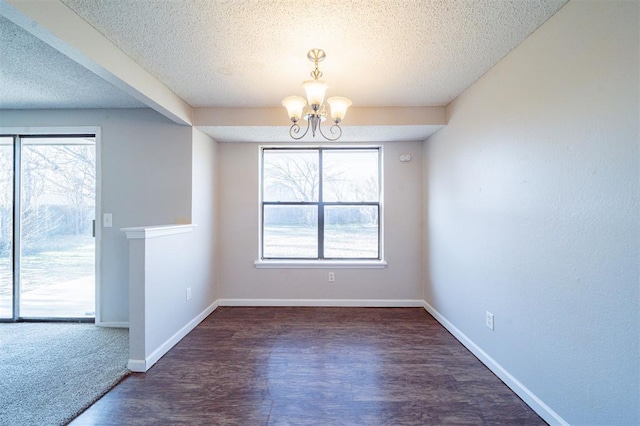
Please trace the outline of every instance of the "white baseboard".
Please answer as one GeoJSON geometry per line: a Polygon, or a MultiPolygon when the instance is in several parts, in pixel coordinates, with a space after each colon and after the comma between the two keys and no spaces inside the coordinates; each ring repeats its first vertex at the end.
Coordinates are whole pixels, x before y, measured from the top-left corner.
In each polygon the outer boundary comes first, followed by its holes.
{"type": "Polygon", "coordinates": [[[402,300],[372,299],[218,299],[219,306],[233,306],[256,307],[283,307],[287,306],[296,307],[423,307],[423,301],[410,299],[402,300]]]}
{"type": "Polygon", "coordinates": [[[96,321],[95,324],[96,326],[108,328],[129,328],[129,323],[127,322],[112,322],[96,321]]]}
{"type": "Polygon", "coordinates": [[[556,425],[569,426],[567,422],[526,387],[476,344],[434,308],[425,301],[423,301],[423,307],[429,313],[459,341],[468,349],[512,390],[539,415],[547,422],[551,425],[556,425]]]}
{"type": "Polygon", "coordinates": [[[147,370],[146,365],[146,361],[144,360],[139,360],[129,359],[127,364],[127,368],[131,371],[136,372],[146,372],[147,370]]]}
{"type": "Polygon", "coordinates": [[[200,323],[216,309],[219,305],[217,300],[190,321],[162,344],[143,360],[135,359],[129,359],[127,366],[128,369],[135,372],[146,372],[165,354],[200,323]]]}

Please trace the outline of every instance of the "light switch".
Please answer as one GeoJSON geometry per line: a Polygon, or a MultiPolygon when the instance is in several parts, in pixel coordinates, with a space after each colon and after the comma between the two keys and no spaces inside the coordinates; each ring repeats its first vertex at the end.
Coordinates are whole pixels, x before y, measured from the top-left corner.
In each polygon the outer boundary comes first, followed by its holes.
{"type": "Polygon", "coordinates": [[[103,216],[103,227],[107,228],[108,227],[112,227],[113,225],[112,218],[112,214],[110,213],[105,213],[103,216]]]}

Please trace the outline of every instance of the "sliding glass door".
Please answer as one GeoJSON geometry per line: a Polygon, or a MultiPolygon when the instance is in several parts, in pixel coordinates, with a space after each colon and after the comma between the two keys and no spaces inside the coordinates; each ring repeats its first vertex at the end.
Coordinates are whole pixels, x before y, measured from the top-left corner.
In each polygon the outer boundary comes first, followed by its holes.
{"type": "Polygon", "coordinates": [[[10,196],[8,209],[18,220],[9,227],[2,227],[19,238],[8,236],[7,242],[0,247],[0,276],[2,280],[0,295],[2,301],[0,318],[21,319],[92,319],[95,315],[95,249],[94,228],[96,192],[96,150],[94,135],[38,136],[17,135],[12,138],[14,163],[13,186],[17,192],[17,197],[10,196]],[[2,252],[5,245],[10,247],[2,252]]]}
{"type": "Polygon", "coordinates": [[[13,175],[14,165],[14,153],[13,146],[14,142],[12,137],[0,137],[0,319],[13,319],[13,259],[12,255],[13,245],[13,191],[14,179],[13,175]]]}

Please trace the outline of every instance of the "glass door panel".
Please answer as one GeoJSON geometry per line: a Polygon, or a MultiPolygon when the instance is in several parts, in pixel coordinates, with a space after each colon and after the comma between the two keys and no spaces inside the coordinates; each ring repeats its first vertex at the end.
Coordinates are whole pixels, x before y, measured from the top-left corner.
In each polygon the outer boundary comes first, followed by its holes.
{"type": "Polygon", "coordinates": [[[11,319],[13,316],[13,276],[12,272],[13,268],[12,264],[13,230],[13,187],[14,183],[13,176],[13,137],[0,137],[0,319],[11,319]]]}
{"type": "Polygon", "coordinates": [[[21,199],[20,318],[93,318],[95,314],[95,242],[93,236],[93,222],[95,218],[96,158],[95,137],[22,137],[21,162],[21,199]]]}

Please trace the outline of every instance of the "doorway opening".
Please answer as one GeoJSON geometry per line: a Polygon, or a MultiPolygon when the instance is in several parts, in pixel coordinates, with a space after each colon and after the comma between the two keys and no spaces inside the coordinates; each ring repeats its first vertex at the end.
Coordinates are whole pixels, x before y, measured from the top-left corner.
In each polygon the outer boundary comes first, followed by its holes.
{"type": "Polygon", "coordinates": [[[96,252],[95,229],[96,195],[96,134],[35,135],[11,134],[0,137],[0,321],[21,321],[34,320],[57,321],[95,321],[96,305],[96,252]]]}

